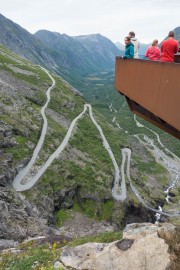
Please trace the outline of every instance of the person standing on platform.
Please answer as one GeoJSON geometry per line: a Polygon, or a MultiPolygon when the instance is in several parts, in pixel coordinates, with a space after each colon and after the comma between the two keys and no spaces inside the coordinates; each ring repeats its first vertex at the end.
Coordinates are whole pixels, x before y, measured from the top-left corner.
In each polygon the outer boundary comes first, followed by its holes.
{"type": "Polygon", "coordinates": [[[124,40],[125,44],[125,52],[124,56],[121,57],[125,59],[128,58],[134,58],[134,46],[132,42],[131,43],[131,39],[128,35],[127,38],[126,36],[124,40]]]}
{"type": "Polygon", "coordinates": [[[174,39],[174,31],[170,31],[168,35],[168,39],[163,41],[161,47],[161,58],[160,60],[164,62],[174,62],[174,56],[178,51],[178,41],[174,39]]]}
{"type": "Polygon", "coordinates": [[[140,44],[139,40],[135,37],[135,34],[132,30],[131,32],[130,30],[129,35],[131,39],[132,44],[133,42],[134,48],[134,58],[138,58],[139,56],[138,57],[138,52],[140,45],[140,44]]]}
{"type": "Polygon", "coordinates": [[[149,61],[150,60],[158,61],[160,58],[160,49],[158,47],[158,41],[156,38],[152,43],[152,44],[147,50],[145,54],[145,57],[148,57],[149,61]]]}

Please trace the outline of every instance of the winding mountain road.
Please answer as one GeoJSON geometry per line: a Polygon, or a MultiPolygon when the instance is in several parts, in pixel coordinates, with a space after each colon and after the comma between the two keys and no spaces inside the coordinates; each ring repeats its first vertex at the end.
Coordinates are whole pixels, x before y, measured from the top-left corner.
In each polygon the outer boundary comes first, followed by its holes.
{"type": "Polygon", "coordinates": [[[85,104],[84,109],[72,122],[61,144],[47,160],[44,164],[30,180],[26,183],[22,183],[24,178],[30,170],[35,162],[38,155],[43,145],[43,144],[47,129],[47,119],[45,115],[45,110],[50,100],[50,92],[55,85],[55,81],[52,77],[47,70],[43,69],[48,75],[52,81],[52,85],[48,89],[46,94],[47,96],[47,100],[46,104],[42,107],[41,112],[43,119],[43,125],[41,135],[30,161],[25,168],[19,171],[12,184],[15,190],[20,191],[24,191],[29,189],[33,187],[38,180],[50,165],[53,161],[53,160],[59,156],[66,146],[71,136],[74,127],[76,123],[85,113],[88,108],[89,110],[89,114],[92,121],[97,128],[100,133],[104,146],[108,152],[110,156],[115,169],[114,182],[114,186],[112,192],[113,197],[118,200],[122,201],[126,199],[127,195],[126,194],[126,188],[125,179],[123,176],[121,183],[121,191],[119,194],[117,191],[119,186],[120,176],[119,168],[113,153],[105,137],[101,128],[97,123],[94,117],[93,118],[92,108],[90,104],[85,104]]]}
{"type": "Polygon", "coordinates": [[[14,189],[21,191],[23,190],[21,187],[21,182],[26,175],[28,173],[35,162],[38,155],[43,145],[45,136],[47,131],[47,119],[45,113],[45,111],[47,107],[50,100],[50,93],[54,86],[55,86],[55,82],[54,78],[50,75],[48,71],[42,67],[40,67],[41,69],[45,71],[50,78],[52,82],[52,85],[48,88],[46,93],[47,99],[46,103],[45,104],[41,109],[41,112],[40,110],[43,120],[43,124],[41,134],[38,142],[35,148],[32,156],[29,162],[26,167],[19,171],[17,175],[13,181],[12,186],[13,184],[14,189]]]}
{"type": "Polygon", "coordinates": [[[124,160],[126,156],[127,160],[127,163],[126,174],[130,184],[131,189],[139,201],[148,209],[156,213],[170,217],[176,217],[176,216],[180,217],[180,214],[179,213],[171,214],[164,212],[160,210],[158,210],[147,205],[143,199],[140,195],[135,187],[132,183],[130,175],[130,164],[131,154],[131,150],[128,148],[123,148],[122,151],[122,156],[124,156],[124,160]]]}
{"type": "MultiPolygon", "coordinates": [[[[141,144],[145,145],[148,149],[155,157],[157,162],[161,163],[170,173],[171,175],[171,179],[170,184],[166,191],[164,192],[167,194],[166,199],[168,202],[169,194],[169,190],[177,184],[177,186],[180,180],[180,160],[178,156],[177,156],[168,149],[163,145],[158,134],[154,131],[140,123],[136,118],[136,115],[134,115],[134,122],[135,120],[137,126],[141,128],[145,128],[147,129],[155,135],[157,139],[157,141],[164,150],[166,152],[164,152],[162,150],[155,146],[153,140],[144,135],[144,139],[146,143],[141,140],[138,134],[134,135],[140,142],[141,144]],[[164,153],[167,152],[174,158],[171,158],[164,153]],[[152,148],[154,148],[154,151],[152,151],[152,148]]],[[[130,184],[130,186],[133,192],[136,196],[139,201],[148,209],[155,212],[158,218],[156,219],[160,218],[161,214],[167,216],[171,217],[176,216],[180,217],[180,212],[177,212],[173,214],[169,214],[165,212],[163,212],[161,207],[159,206],[159,210],[158,210],[147,205],[136,189],[133,185],[130,176],[130,164],[131,150],[127,148],[123,148],[125,149],[122,149],[122,156],[121,173],[123,181],[124,181],[124,167],[126,157],[127,159],[127,165],[126,174],[130,184]]],[[[122,129],[119,125],[115,120],[115,116],[114,115],[112,122],[115,122],[119,129],[122,129]]],[[[112,113],[112,103],[114,102],[110,102],[109,108],[112,113]]],[[[123,109],[125,103],[124,103],[118,112],[123,109]]],[[[115,113],[118,111],[114,109],[115,113]]],[[[109,96],[106,98],[109,99],[109,96]]],[[[108,99],[108,104],[109,104],[109,100],[108,99]]]]}
{"type": "Polygon", "coordinates": [[[22,181],[27,173],[29,172],[35,161],[41,148],[42,148],[47,129],[47,119],[45,114],[45,110],[50,100],[50,92],[55,85],[55,81],[48,71],[43,68],[52,81],[52,85],[48,89],[46,93],[47,99],[47,103],[41,108],[41,113],[43,120],[43,125],[41,135],[36,147],[34,151],[31,159],[27,166],[20,171],[15,178],[12,183],[15,190],[20,191],[24,191],[29,189],[33,187],[39,179],[51,164],[55,158],[57,158],[67,145],[70,138],[73,130],[77,122],[86,112],[88,109],[91,120],[94,124],[98,130],[103,141],[103,145],[108,152],[110,156],[115,170],[114,175],[114,185],[112,189],[112,194],[113,198],[120,201],[124,201],[127,196],[127,191],[126,186],[125,175],[126,174],[129,181],[131,189],[141,203],[147,208],[157,213],[162,214],[168,216],[177,216],[176,214],[174,215],[166,213],[150,207],[146,204],[136,189],[133,185],[130,176],[130,166],[131,150],[127,148],[123,148],[122,151],[121,177],[121,187],[120,184],[120,173],[119,168],[113,153],[107,140],[106,139],[101,127],[98,124],[93,116],[91,104],[84,104],[84,109],[72,122],[62,142],[59,146],[54,152],[40,168],[34,176],[25,183],[22,181]],[[126,157],[127,161],[126,173],[125,173],[125,169],[126,157]]]}
{"type": "Polygon", "coordinates": [[[134,120],[135,120],[137,126],[141,128],[145,128],[147,129],[155,135],[160,146],[160,149],[157,145],[156,147],[154,140],[143,134],[138,134],[134,135],[139,141],[142,144],[150,151],[155,158],[157,163],[159,163],[168,170],[171,176],[171,179],[168,187],[164,192],[166,195],[166,201],[169,202],[169,193],[172,188],[180,186],[180,158],[165,147],[161,141],[159,136],[156,132],[145,126],[138,121],[137,122],[136,116],[134,116],[134,120]],[[142,138],[143,135],[143,140],[142,138]]]}

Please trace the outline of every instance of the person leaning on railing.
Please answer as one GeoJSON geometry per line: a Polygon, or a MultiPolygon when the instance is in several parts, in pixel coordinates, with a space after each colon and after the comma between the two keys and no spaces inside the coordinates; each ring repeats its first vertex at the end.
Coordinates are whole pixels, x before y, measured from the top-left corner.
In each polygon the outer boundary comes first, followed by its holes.
{"type": "Polygon", "coordinates": [[[131,39],[128,35],[127,38],[126,36],[124,40],[125,44],[125,52],[124,56],[120,57],[125,59],[128,58],[134,58],[134,46],[132,42],[131,43],[131,39]]]}
{"type": "Polygon", "coordinates": [[[160,49],[158,47],[158,40],[156,39],[154,40],[153,40],[152,44],[147,50],[145,54],[145,58],[146,56],[149,60],[158,61],[160,58],[160,49]]]}
{"type": "Polygon", "coordinates": [[[174,56],[178,51],[178,41],[174,39],[174,32],[172,31],[170,31],[168,35],[168,39],[163,41],[161,47],[161,58],[160,60],[164,62],[174,62],[174,56]]]}

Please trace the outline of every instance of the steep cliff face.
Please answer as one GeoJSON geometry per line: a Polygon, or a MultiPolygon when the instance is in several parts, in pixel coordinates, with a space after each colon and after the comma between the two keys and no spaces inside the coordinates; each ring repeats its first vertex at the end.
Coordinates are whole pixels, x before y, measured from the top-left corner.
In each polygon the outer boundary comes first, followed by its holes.
{"type": "Polygon", "coordinates": [[[0,215],[1,219],[0,228],[0,239],[12,239],[18,241],[20,241],[28,237],[39,235],[57,234],[57,230],[53,227],[49,225],[50,219],[52,222],[53,217],[53,213],[54,207],[53,202],[53,198],[40,198],[44,200],[41,201],[42,209],[38,209],[36,205],[33,201],[28,200],[25,196],[20,193],[15,192],[11,187],[1,187],[0,196],[0,215]]]}
{"type": "Polygon", "coordinates": [[[1,32],[0,43],[16,53],[22,57],[26,59],[28,59],[32,62],[46,66],[46,62],[47,63],[52,66],[55,65],[55,61],[51,55],[51,50],[37,38],[26,30],[22,28],[22,27],[8,19],[2,15],[0,13],[0,30],[1,32]]]}

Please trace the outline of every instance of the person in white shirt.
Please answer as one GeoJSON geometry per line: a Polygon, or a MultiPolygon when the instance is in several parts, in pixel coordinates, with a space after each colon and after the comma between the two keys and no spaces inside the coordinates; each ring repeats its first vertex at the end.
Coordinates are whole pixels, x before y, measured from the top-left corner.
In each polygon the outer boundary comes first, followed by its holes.
{"type": "Polygon", "coordinates": [[[128,33],[130,34],[129,35],[131,39],[132,44],[133,42],[134,48],[134,58],[138,58],[138,52],[140,45],[140,44],[139,40],[135,37],[135,33],[132,31],[128,33]]]}

